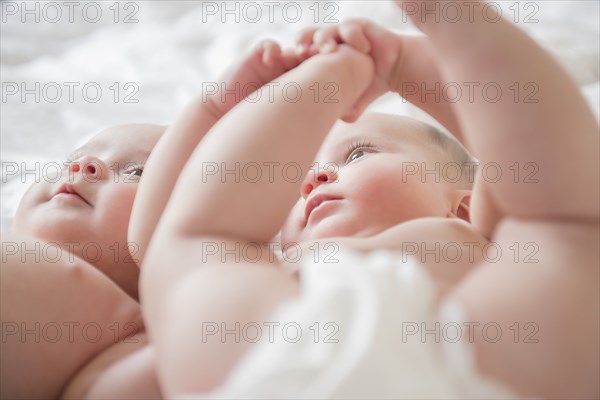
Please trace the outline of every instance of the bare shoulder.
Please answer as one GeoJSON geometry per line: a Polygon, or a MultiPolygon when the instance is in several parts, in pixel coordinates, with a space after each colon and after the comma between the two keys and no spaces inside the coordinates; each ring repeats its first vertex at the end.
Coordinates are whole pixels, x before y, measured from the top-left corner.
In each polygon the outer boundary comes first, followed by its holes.
{"type": "Polygon", "coordinates": [[[2,257],[0,271],[0,302],[3,338],[2,343],[2,397],[19,398],[46,397],[57,398],[70,376],[96,354],[122,338],[132,326],[127,323],[141,325],[139,305],[107,277],[89,264],[57,246],[28,237],[4,236],[2,242],[2,257]]]}

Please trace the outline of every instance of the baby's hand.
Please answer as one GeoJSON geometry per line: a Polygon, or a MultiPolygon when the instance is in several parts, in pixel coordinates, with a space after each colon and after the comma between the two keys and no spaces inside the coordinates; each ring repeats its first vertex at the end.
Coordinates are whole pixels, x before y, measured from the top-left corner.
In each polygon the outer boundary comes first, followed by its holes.
{"type": "Polygon", "coordinates": [[[294,49],[282,50],[278,43],[270,40],[266,40],[261,42],[241,60],[227,69],[217,81],[218,91],[206,97],[208,103],[216,117],[220,118],[245,98],[264,85],[299,65],[306,57],[298,54],[294,49]]]}
{"type": "Polygon", "coordinates": [[[373,82],[357,102],[352,113],[357,117],[376,98],[389,91],[396,92],[406,100],[430,114],[440,122],[464,144],[464,138],[454,110],[454,104],[443,99],[432,101],[435,96],[426,96],[420,91],[413,88],[430,88],[445,83],[439,67],[438,55],[432,43],[426,36],[398,35],[366,19],[353,19],[334,26],[319,28],[310,28],[301,32],[297,39],[300,57],[307,57],[319,52],[333,52],[340,43],[344,43],[370,56],[375,63],[375,76],[373,82]]]}
{"type": "Polygon", "coordinates": [[[364,111],[369,104],[378,97],[391,90],[395,90],[396,83],[394,78],[399,59],[400,49],[402,42],[399,36],[366,19],[353,19],[334,26],[319,28],[309,28],[302,31],[297,38],[297,52],[302,57],[307,57],[319,53],[325,53],[334,52],[341,43],[347,44],[357,50],[372,57],[375,64],[375,75],[372,83],[355,105],[350,114],[345,116],[344,120],[353,120],[364,111]]]}

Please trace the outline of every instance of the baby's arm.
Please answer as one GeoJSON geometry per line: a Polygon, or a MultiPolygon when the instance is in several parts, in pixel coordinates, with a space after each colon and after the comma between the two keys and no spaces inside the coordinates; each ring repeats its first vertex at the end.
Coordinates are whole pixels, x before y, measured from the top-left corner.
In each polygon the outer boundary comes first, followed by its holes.
{"type": "Polygon", "coordinates": [[[245,103],[234,109],[218,123],[195,151],[188,166],[183,172],[174,193],[175,197],[165,213],[165,227],[177,227],[181,233],[197,235],[209,232],[224,236],[259,242],[269,241],[276,235],[297,197],[301,179],[307,172],[324,138],[337,119],[349,108],[369,82],[372,64],[369,58],[349,48],[345,48],[337,53],[311,59],[269,85],[272,89],[271,95],[265,87],[259,101],[253,104],[245,103]],[[224,172],[245,169],[258,166],[261,179],[245,179],[245,175],[224,172]],[[216,174],[206,174],[206,168],[213,165],[220,168],[216,174]],[[329,89],[336,94],[329,98],[322,93],[329,89]],[[296,166],[297,177],[288,169],[296,166]],[[316,91],[317,84],[322,90],[316,91]]]}
{"type": "Polygon", "coordinates": [[[494,230],[493,239],[503,247],[519,247],[520,253],[505,254],[500,261],[483,263],[453,293],[466,307],[471,321],[494,322],[504,328],[502,339],[495,344],[479,335],[474,338],[480,370],[502,381],[522,395],[552,398],[599,398],[599,268],[598,247],[599,190],[598,125],[577,87],[555,60],[521,30],[504,20],[493,23],[485,22],[479,13],[475,23],[429,23],[421,25],[438,51],[441,68],[449,81],[460,82],[497,83],[506,92],[497,104],[481,99],[472,103],[466,100],[457,103],[456,108],[467,140],[482,163],[498,163],[504,177],[495,183],[481,179],[477,182],[472,203],[474,224],[486,225],[490,209],[498,210],[502,218],[494,230]],[[534,98],[537,102],[527,104],[522,96],[516,102],[509,88],[516,85],[523,90],[529,83],[539,90],[534,98]],[[524,180],[523,174],[532,170],[536,171],[533,181],[524,180]],[[524,251],[537,248],[534,260],[528,259],[524,251]],[[524,339],[531,331],[527,327],[536,329],[535,341],[524,339]],[[515,167],[521,174],[515,179],[515,167]],[[518,331],[516,337],[510,327],[518,331]]]}
{"type": "Polygon", "coordinates": [[[471,102],[466,96],[455,104],[466,139],[482,162],[498,162],[504,177],[496,183],[488,185],[491,196],[505,216],[525,220],[555,219],[592,222],[599,220],[599,192],[598,127],[597,122],[575,84],[553,58],[522,31],[507,21],[487,22],[480,13],[475,13],[475,22],[465,21],[418,24],[428,35],[439,56],[439,67],[448,82],[478,82],[481,86],[491,82],[501,86],[504,94],[498,102],[487,101],[481,97],[471,102]],[[533,163],[537,169],[534,178],[540,182],[526,183],[521,175],[516,184],[513,174],[516,162],[523,174],[526,163],[533,163]],[[529,83],[539,90],[528,103],[523,97],[515,99],[511,89],[516,84],[522,88],[529,83]]]}
{"type": "Polygon", "coordinates": [[[369,58],[349,48],[344,48],[336,53],[312,58],[274,82],[274,98],[264,95],[258,102],[241,104],[219,121],[195,151],[183,171],[152,242],[142,272],[141,287],[144,312],[151,340],[156,347],[159,379],[167,397],[210,390],[220,383],[249,345],[244,341],[237,343],[232,339],[222,343],[218,336],[202,342],[205,322],[225,323],[230,327],[240,323],[264,321],[278,304],[296,294],[298,284],[280,269],[269,267],[276,263],[268,244],[277,233],[297,198],[300,184],[323,140],[333,124],[356,100],[371,79],[373,66],[369,58]],[[203,177],[203,169],[209,162],[231,171],[251,164],[260,166],[263,178],[257,181],[237,180],[231,173],[222,180],[220,174],[203,177]],[[339,89],[332,103],[314,97],[314,85],[324,88],[328,83],[339,89]],[[239,257],[241,249],[250,244],[259,251],[259,257],[252,261],[239,257]],[[301,89],[302,94],[292,103],[281,88],[294,86],[301,89]],[[281,171],[287,164],[298,166],[286,174],[281,171]],[[208,253],[206,245],[217,246],[217,252],[208,253]],[[269,175],[268,168],[275,168],[276,173],[269,175]],[[224,249],[234,249],[234,255],[228,254],[224,249]]]}
{"type": "Polygon", "coordinates": [[[0,265],[0,313],[3,337],[0,346],[0,367],[2,371],[1,398],[58,398],[65,387],[89,361],[118,342],[123,351],[128,351],[135,346],[122,340],[142,327],[140,306],[102,272],[66,251],[58,251],[58,259],[49,261],[46,257],[30,253],[32,249],[47,248],[53,245],[29,238],[14,236],[10,237],[4,236],[2,246],[2,261],[0,265]]]}
{"type": "Polygon", "coordinates": [[[129,227],[129,241],[135,244],[139,250],[136,254],[138,265],[142,263],[148,245],[181,171],[187,162],[194,149],[216,122],[246,96],[251,94],[251,88],[259,87],[298,65],[302,59],[293,52],[282,52],[278,44],[271,41],[263,41],[239,62],[232,67],[209,88],[216,89],[215,93],[204,93],[190,104],[172,126],[169,127],[155,147],[145,166],[143,175],[136,196],[129,227]]]}
{"type": "Polygon", "coordinates": [[[438,55],[439,67],[448,82],[497,83],[504,91],[504,96],[496,103],[482,99],[472,102],[465,99],[455,105],[465,138],[483,164],[497,162],[504,176],[497,182],[479,180],[472,202],[474,224],[484,224],[490,208],[499,210],[502,218],[494,231],[493,240],[505,248],[518,246],[521,253],[505,254],[500,261],[483,263],[453,293],[466,307],[471,320],[483,323],[491,321],[505,328],[501,340],[496,343],[474,337],[481,372],[498,378],[523,395],[566,398],[599,398],[599,268],[598,247],[599,191],[598,125],[577,87],[555,60],[521,30],[504,20],[491,23],[484,20],[481,13],[475,13],[475,21],[422,23],[420,11],[414,18],[416,24],[427,33],[438,55]],[[509,88],[517,86],[522,89],[529,84],[537,90],[532,103],[525,102],[523,97],[515,99],[509,88]],[[534,342],[524,340],[524,326],[528,323],[537,330],[534,342]],[[523,174],[527,165],[535,166],[534,182],[524,180],[523,174]],[[523,253],[527,249],[537,249],[532,260],[523,253]],[[517,321],[518,341],[511,331],[517,321]],[[515,183],[515,166],[522,173],[515,183]]]}

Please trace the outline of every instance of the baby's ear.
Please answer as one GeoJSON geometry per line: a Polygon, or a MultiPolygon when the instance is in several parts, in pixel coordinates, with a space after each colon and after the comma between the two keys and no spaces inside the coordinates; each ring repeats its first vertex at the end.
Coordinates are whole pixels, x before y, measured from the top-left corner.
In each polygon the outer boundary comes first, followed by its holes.
{"type": "Polygon", "coordinates": [[[453,218],[458,218],[470,223],[470,210],[471,190],[454,190],[451,194],[451,209],[448,214],[448,217],[453,218]]]}

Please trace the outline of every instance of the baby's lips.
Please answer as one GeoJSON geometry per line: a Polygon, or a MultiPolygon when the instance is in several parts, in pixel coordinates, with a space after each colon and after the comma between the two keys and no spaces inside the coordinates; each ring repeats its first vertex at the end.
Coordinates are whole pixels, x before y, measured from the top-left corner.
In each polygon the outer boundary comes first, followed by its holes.
{"type": "Polygon", "coordinates": [[[65,194],[74,195],[78,197],[84,202],[90,206],[92,206],[91,204],[81,193],[75,186],[67,183],[62,183],[64,184],[61,184],[58,190],[54,193],[52,197],[53,197],[60,194],[65,194]]]}

